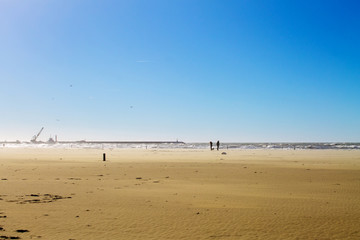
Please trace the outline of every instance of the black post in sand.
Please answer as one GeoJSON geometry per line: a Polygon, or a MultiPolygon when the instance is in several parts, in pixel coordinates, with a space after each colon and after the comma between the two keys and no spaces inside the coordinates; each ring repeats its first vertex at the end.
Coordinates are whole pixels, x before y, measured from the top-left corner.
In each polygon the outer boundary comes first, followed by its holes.
{"type": "Polygon", "coordinates": [[[103,161],[106,161],[106,155],[107,154],[103,153],[103,161]]]}

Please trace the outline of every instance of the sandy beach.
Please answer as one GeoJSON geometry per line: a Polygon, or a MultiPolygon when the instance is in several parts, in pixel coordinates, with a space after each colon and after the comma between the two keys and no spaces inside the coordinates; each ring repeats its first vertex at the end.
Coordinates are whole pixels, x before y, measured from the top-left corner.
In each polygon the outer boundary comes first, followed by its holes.
{"type": "Polygon", "coordinates": [[[36,149],[0,148],[0,239],[74,239],[78,240],[87,239],[319,239],[360,239],[360,150],[223,150],[217,151],[203,150],[161,149],[36,149]],[[106,153],[107,161],[102,161],[102,153],[106,153]]]}

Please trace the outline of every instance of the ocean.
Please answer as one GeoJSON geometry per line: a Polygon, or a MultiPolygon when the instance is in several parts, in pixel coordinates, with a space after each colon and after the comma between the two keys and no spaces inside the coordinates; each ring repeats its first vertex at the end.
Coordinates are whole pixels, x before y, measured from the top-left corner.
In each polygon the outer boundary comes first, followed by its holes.
{"type": "MultiPolygon", "coordinates": [[[[209,143],[185,143],[181,142],[161,143],[143,143],[139,142],[133,143],[104,143],[98,142],[94,143],[88,142],[78,142],[56,143],[31,143],[25,142],[15,143],[1,142],[0,148],[62,148],[67,149],[67,148],[90,149],[129,149],[127,148],[134,149],[210,149],[209,143]]],[[[343,143],[339,142],[329,143],[313,143],[309,142],[299,143],[225,143],[227,142],[219,144],[221,149],[282,149],[286,150],[301,149],[344,149],[353,150],[351,149],[360,150],[360,143],[343,143]]]]}

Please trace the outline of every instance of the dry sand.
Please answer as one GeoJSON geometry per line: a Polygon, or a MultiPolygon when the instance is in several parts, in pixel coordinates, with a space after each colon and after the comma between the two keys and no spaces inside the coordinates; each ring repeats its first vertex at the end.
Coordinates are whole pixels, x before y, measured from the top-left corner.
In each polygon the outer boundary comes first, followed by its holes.
{"type": "Polygon", "coordinates": [[[0,148],[0,235],[0,239],[19,237],[23,239],[74,239],[78,240],[87,239],[348,239],[360,239],[360,151],[330,150],[226,150],[227,154],[222,156],[221,151],[195,150],[134,150],[116,149],[112,150],[76,149],[22,149],[0,148]],[[102,161],[102,152],[107,152],[107,162],[102,161]]]}

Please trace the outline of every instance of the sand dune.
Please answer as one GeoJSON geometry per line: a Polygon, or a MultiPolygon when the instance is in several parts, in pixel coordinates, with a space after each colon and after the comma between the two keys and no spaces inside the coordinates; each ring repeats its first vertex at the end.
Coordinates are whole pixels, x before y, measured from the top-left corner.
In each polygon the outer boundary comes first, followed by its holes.
{"type": "Polygon", "coordinates": [[[224,156],[221,151],[195,150],[137,150],[117,149],[112,150],[80,149],[18,149],[0,148],[0,239],[102,239],[360,239],[360,152],[340,150],[224,150],[228,153],[224,156]],[[107,153],[107,162],[102,161],[102,152],[107,153]]]}

